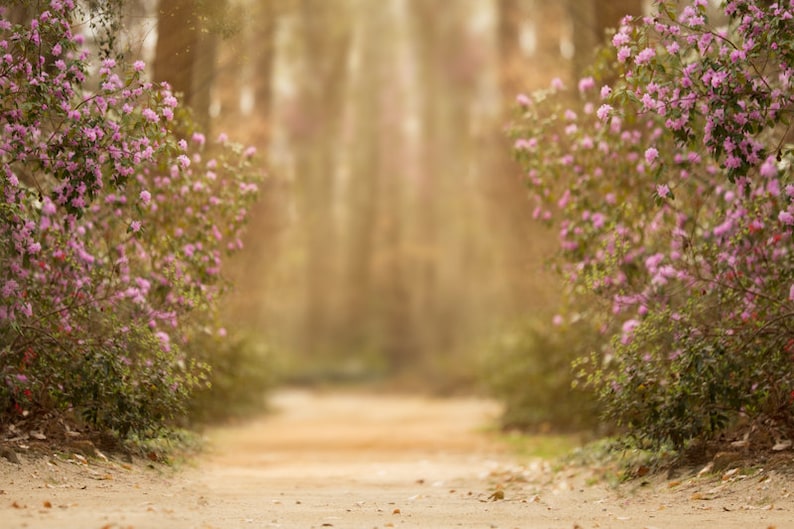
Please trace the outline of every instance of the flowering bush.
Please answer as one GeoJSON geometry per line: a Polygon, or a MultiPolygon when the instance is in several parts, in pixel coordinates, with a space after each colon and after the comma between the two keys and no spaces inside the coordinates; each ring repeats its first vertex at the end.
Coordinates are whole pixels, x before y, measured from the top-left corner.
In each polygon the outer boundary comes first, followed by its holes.
{"type": "Polygon", "coordinates": [[[221,275],[222,255],[240,249],[240,232],[247,215],[246,205],[256,194],[258,177],[249,164],[253,152],[228,143],[224,137],[211,147],[183,116],[167,86],[155,86],[141,79],[144,63],[136,62],[130,72],[123,72],[111,57],[96,65],[97,83],[89,82],[90,57],[82,47],[82,36],[72,32],[73,1],[53,0],[24,26],[11,24],[0,10],[0,329],[0,414],[20,414],[57,409],[77,411],[99,428],[112,428],[121,435],[150,433],[181,412],[185,400],[203,370],[183,351],[197,333],[209,332],[216,301],[226,286],[221,275]]]}
{"type": "Polygon", "coordinates": [[[519,99],[522,116],[516,128],[515,154],[526,167],[537,205],[536,216],[559,224],[563,269],[575,295],[596,295],[601,301],[594,313],[605,337],[605,348],[579,365],[599,389],[609,417],[628,427],[633,434],[657,442],[671,441],[678,446],[693,438],[705,439],[729,426],[740,415],[786,428],[794,424],[794,266],[791,237],[794,220],[791,132],[788,123],[793,108],[794,39],[790,36],[794,2],[730,1],[723,6],[727,26],[714,29],[707,16],[707,1],[657,2],[658,14],[639,20],[625,18],[594,75],[578,82],[579,106],[566,109],[570,96],[558,88],[519,99]]]}

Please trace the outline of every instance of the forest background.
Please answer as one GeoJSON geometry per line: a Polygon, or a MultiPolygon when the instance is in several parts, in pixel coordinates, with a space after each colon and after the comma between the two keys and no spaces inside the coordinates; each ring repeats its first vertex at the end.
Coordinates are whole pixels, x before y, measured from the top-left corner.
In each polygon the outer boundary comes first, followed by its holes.
{"type": "Polygon", "coordinates": [[[717,431],[726,424],[725,404],[737,413],[788,413],[787,321],[788,269],[758,268],[764,229],[776,230],[765,262],[783,262],[789,253],[775,246],[789,235],[778,229],[792,218],[779,202],[788,159],[789,47],[784,31],[791,14],[776,3],[732,2],[721,15],[714,5],[699,0],[681,10],[658,5],[670,26],[653,17],[631,26],[652,8],[647,2],[579,2],[390,0],[103,2],[76,6],[86,22],[69,20],[72,1],[52,0],[49,12],[35,2],[17,2],[8,12],[4,78],[4,228],[8,243],[3,290],[5,405],[24,417],[36,406],[84,403],[83,416],[127,436],[179,415],[180,399],[199,389],[193,408],[198,414],[224,413],[229,401],[254,396],[275,372],[294,382],[391,380],[444,393],[486,384],[507,403],[506,425],[537,428],[593,426],[599,418],[592,389],[598,389],[617,424],[630,425],[650,411],[650,438],[675,442],[717,431]],[[748,171],[770,181],[745,198],[706,199],[698,186],[673,203],[675,184],[656,183],[654,201],[643,195],[647,172],[656,180],[680,163],[699,164],[709,154],[697,178],[746,186],[748,171]],[[224,303],[223,253],[247,248],[231,266],[232,293],[224,303]],[[582,116],[552,104],[578,105],[599,82],[602,106],[586,101],[582,116]],[[697,68],[705,68],[690,96],[663,101],[681,79],[690,90],[697,68]],[[559,235],[565,283],[546,266],[559,235]],[[685,425],[681,401],[702,407],[703,425],[685,425]],[[739,125],[715,126],[711,113],[721,100],[739,125]],[[662,131],[668,103],[682,114],[669,139],[662,131]],[[608,28],[620,25],[612,46],[598,58],[593,54],[608,28]],[[729,219],[715,228],[699,216],[706,206],[729,219]],[[96,70],[79,51],[86,37],[98,58],[96,70]],[[592,130],[606,159],[587,158],[592,130]],[[686,253],[676,246],[687,222],[693,222],[686,253]],[[590,384],[572,386],[575,359],[590,384]],[[652,141],[671,139],[667,149],[646,146],[642,122],[652,141]],[[768,49],[748,19],[768,26],[768,49]],[[724,267],[741,259],[755,279],[724,267]],[[175,112],[177,98],[154,87],[167,82],[185,105],[175,112]],[[736,228],[748,210],[760,216],[745,228],[736,228]],[[671,339],[684,341],[688,350],[673,355],[671,339]],[[246,208],[258,187],[262,198],[250,213],[246,208]],[[115,192],[96,202],[107,179],[115,192]],[[662,262],[667,244],[677,267],[662,262]],[[639,320],[620,315],[636,304],[639,320]],[[256,166],[270,171],[257,185],[256,166]],[[653,39],[670,39],[664,54],[653,39]],[[719,237],[736,255],[713,245],[719,237]],[[612,180],[590,178],[608,169],[612,180]],[[614,351],[623,370],[610,368],[614,351]],[[777,144],[776,160],[763,143],[777,144]],[[45,41],[49,54],[33,54],[45,41]]]}

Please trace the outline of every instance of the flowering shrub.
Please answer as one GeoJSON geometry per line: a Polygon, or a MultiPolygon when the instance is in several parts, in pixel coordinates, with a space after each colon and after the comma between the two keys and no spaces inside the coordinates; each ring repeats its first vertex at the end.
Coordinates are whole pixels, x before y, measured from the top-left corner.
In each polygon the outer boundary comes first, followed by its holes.
{"type": "Polygon", "coordinates": [[[111,428],[123,436],[131,432],[148,434],[182,411],[185,399],[203,371],[183,350],[198,333],[209,332],[215,305],[225,286],[221,273],[222,255],[240,249],[240,231],[247,217],[247,204],[255,197],[257,176],[250,166],[251,149],[245,151],[222,138],[212,147],[184,118],[167,86],[155,86],[141,79],[144,63],[136,62],[130,72],[123,72],[111,57],[98,64],[96,87],[87,78],[92,65],[79,35],[72,32],[73,1],[53,0],[24,26],[13,25],[0,10],[0,327],[0,414],[20,414],[57,409],[74,409],[99,428],[111,428]]]}
{"type": "Polygon", "coordinates": [[[624,19],[594,76],[579,81],[577,108],[565,108],[571,96],[556,88],[518,100],[523,114],[516,128],[515,154],[527,169],[539,217],[559,225],[563,268],[574,295],[594,295],[601,300],[594,313],[605,337],[605,348],[579,364],[599,390],[609,417],[655,443],[670,441],[679,446],[691,439],[705,439],[729,426],[739,415],[789,428],[794,421],[794,266],[791,237],[794,220],[791,132],[788,123],[794,104],[792,85],[794,46],[791,31],[794,1],[730,0],[723,8],[728,25],[717,29],[709,23],[706,0],[657,2],[658,14],[640,20],[624,19]]]}

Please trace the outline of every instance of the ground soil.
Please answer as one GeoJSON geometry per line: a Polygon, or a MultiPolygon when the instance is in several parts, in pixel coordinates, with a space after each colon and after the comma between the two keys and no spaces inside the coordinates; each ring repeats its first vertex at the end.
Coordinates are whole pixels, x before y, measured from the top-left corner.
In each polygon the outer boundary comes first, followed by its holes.
{"type": "Polygon", "coordinates": [[[728,465],[699,475],[694,472],[673,477],[649,476],[619,485],[595,479],[599,472],[587,468],[554,467],[546,461],[520,458],[492,428],[500,409],[494,402],[472,399],[447,399],[338,392],[293,390],[277,392],[272,398],[273,412],[250,422],[208,430],[206,450],[189,463],[171,467],[136,459],[132,464],[119,458],[88,457],[68,452],[33,455],[17,449],[19,465],[0,457],[0,526],[4,529],[33,528],[137,529],[196,528],[477,528],[589,529],[594,528],[794,528],[794,477],[780,470],[728,465]]]}

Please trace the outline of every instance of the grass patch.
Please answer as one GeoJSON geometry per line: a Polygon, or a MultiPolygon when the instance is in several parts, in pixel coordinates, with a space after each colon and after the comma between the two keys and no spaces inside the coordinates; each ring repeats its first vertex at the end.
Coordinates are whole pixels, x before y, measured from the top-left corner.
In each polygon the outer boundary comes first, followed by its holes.
{"type": "Polygon", "coordinates": [[[548,460],[562,459],[568,456],[583,444],[583,436],[575,434],[527,434],[515,431],[502,433],[501,438],[510,448],[517,457],[524,459],[542,458],[548,460]]]}

